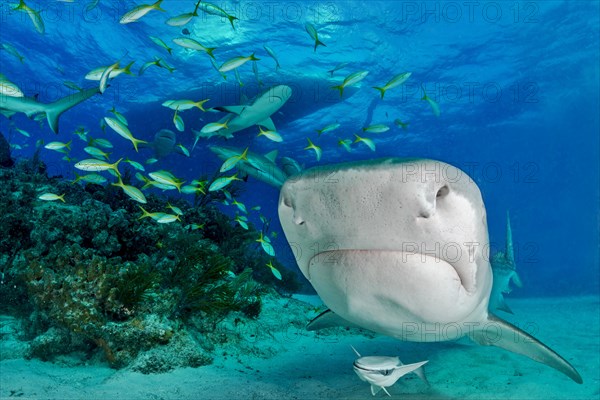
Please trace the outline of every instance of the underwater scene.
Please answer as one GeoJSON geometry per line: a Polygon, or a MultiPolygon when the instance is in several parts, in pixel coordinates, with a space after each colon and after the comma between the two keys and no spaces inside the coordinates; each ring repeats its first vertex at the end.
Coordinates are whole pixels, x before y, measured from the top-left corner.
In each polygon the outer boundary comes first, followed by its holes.
{"type": "Polygon", "coordinates": [[[600,393],[600,3],[595,1],[382,1],[0,0],[0,399],[372,399],[599,399],[600,393]]]}

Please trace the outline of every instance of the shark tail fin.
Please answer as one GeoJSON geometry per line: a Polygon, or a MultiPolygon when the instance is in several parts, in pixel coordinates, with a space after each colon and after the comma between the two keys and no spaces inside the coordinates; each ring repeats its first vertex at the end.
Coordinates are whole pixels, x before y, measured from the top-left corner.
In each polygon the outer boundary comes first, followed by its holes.
{"type": "MultiPolygon", "coordinates": [[[[493,345],[528,357],[535,361],[539,362],[551,367],[564,374],[579,384],[583,383],[581,376],[571,364],[547,346],[532,336],[513,325],[489,313],[488,320],[496,329],[497,334],[492,334],[488,331],[479,330],[474,332],[469,335],[472,340],[481,345],[493,345]]],[[[488,323],[486,327],[491,326],[488,323]]]]}
{"type": "Polygon", "coordinates": [[[54,133],[58,133],[59,126],[58,124],[60,115],[64,112],[78,104],[86,100],[96,94],[100,93],[98,88],[91,88],[75,93],[69,95],[45,106],[45,111],[48,123],[54,133]]]}

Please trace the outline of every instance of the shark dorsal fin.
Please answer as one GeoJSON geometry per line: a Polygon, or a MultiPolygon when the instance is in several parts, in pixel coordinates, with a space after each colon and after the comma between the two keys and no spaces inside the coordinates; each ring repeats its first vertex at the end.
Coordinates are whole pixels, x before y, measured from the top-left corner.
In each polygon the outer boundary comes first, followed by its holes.
{"type": "Polygon", "coordinates": [[[514,257],[514,250],[512,236],[512,230],[511,228],[509,212],[507,210],[506,236],[506,242],[505,255],[507,259],[510,263],[514,265],[515,260],[514,257]]]}
{"type": "Polygon", "coordinates": [[[266,154],[265,153],[265,158],[266,158],[270,161],[274,163],[276,159],[278,154],[278,150],[274,150],[270,152],[266,154]]]}

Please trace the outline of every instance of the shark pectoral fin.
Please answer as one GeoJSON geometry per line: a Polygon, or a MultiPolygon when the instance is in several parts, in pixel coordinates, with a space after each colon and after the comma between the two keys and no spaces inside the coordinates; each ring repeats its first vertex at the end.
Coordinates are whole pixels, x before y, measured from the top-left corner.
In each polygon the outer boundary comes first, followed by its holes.
{"type": "Polygon", "coordinates": [[[523,286],[522,282],[519,276],[516,271],[515,271],[513,275],[512,276],[512,281],[515,285],[516,287],[520,288],[524,287],[523,286]]]}
{"type": "Polygon", "coordinates": [[[257,125],[261,126],[267,129],[267,130],[276,131],[276,128],[271,118],[269,117],[267,117],[267,118],[257,123],[257,125]]]}
{"type": "Polygon", "coordinates": [[[264,157],[268,159],[270,161],[274,163],[277,161],[275,161],[276,159],[278,154],[278,150],[274,150],[264,155],[264,157]]]}
{"type": "Polygon", "coordinates": [[[212,108],[215,109],[219,111],[231,113],[238,115],[240,115],[246,107],[247,106],[242,105],[239,105],[235,106],[222,106],[212,108]]]}
{"type": "Polygon", "coordinates": [[[490,324],[486,324],[486,330],[478,330],[468,336],[477,343],[481,345],[491,345],[503,348],[512,352],[524,355],[535,361],[542,363],[551,367],[566,375],[579,384],[583,383],[581,376],[571,364],[551,349],[532,336],[513,325],[489,313],[488,320],[490,324]],[[487,329],[492,325],[495,329],[493,334],[487,329]]]}
{"type": "Polygon", "coordinates": [[[2,109],[0,110],[0,114],[1,114],[7,118],[9,118],[13,116],[16,112],[4,109],[2,109]]]}
{"type": "Polygon", "coordinates": [[[307,331],[314,331],[323,329],[327,328],[338,327],[351,327],[360,328],[360,327],[342,318],[330,310],[328,309],[320,314],[311,321],[309,323],[307,326],[307,331]]]}

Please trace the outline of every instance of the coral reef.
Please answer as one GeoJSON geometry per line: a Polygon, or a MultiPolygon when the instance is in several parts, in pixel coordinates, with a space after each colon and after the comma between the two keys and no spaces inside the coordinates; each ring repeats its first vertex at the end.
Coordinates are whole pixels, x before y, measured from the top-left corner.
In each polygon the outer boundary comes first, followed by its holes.
{"type": "Polygon", "coordinates": [[[0,133],[0,167],[11,167],[14,163],[11,157],[10,150],[10,146],[8,142],[1,132],[0,133]]]}
{"type": "MultiPolygon", "coordinates": [[[[180,366],[200,366],[211,362],[216,340],[214,332],[228,320],[250,321],[260,316],[264,295],[276,296],[275,288],[281,292],[298,286],[293,273],[280,268],[284,275],[284,284],[275,279],[265,266],[269,259],[255,243],[259,233],[251,227],[247,230],[241,228],[214,206],[215,198],[204,197],[195,208],[178,199],[169,201],[183,210],[182,223],[157,224],[149,219],[140,219],[138,206],[114,187],[94,185],[81,186],[46,176],[44,164],[35,158],[27,161],[20,160],[10,169],[0,169],[0,225],[6,234],[0,235],[1,312],[19,317],[23,333],[19,339],[28,341],[27,356],[53,361],[67,354],[78,354],[84,358],[101,357],[115,368],[130,367],[143,373],[162,372],[180,366]],[[38,195],[45,192],[65,194],[66,203],[40,201],[38,195]],[[185,227],[192,222],[204,224],[204,230],[191,231],[185,227]]],[[[165,200],[149,194],[148,207],[164,207],[165,200]]]]}

